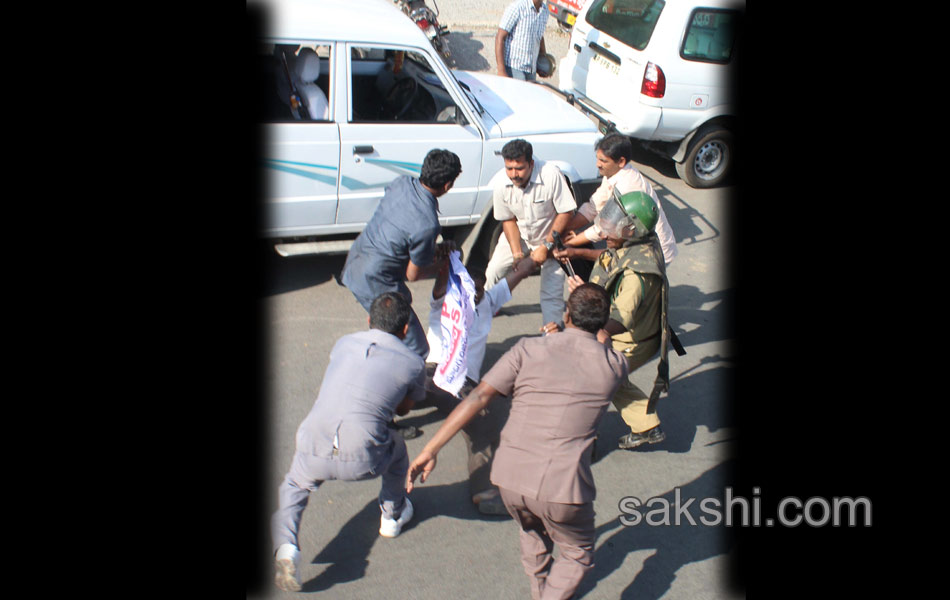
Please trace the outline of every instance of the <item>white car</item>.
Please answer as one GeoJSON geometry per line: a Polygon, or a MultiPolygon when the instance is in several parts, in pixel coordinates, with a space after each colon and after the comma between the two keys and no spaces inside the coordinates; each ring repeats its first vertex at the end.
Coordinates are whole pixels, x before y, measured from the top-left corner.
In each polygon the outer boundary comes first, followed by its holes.
{"type": "Polygon", "coordinates": [[[576,191],[594,189],[599,180],[593,149],[601,134],[589,117],[544,86],[483,73],[450,70],[434,50],[423,32],[389,0],[319,0],[249,1],[249,14],[260,22],[256,85],[264,130],[262,156],[266,197],[263,234],[284,255],[304,253],[344,253],[371,217],[385,189],[400,174],[418,175],[425,155],[433,148],[449,148],[461,158],[462,172],[451,191],[439,200],[443,236],[454,240],[466,250],[466,261],[489,249],[501,228],[492,218],[490,180],[504,165],[499,151],[509,141],[520,137],[532,143],[535,155],[558,166],[576,191]],[[290,106],[291,83],[304,103],[295,113],[290,106]],[[318,109],[311,115],[308,108],[314,95],[318,109]]]}
{"type": "Polygon", "coordinates": [[[731,78],[737,54],[736,37],[745,0],[588,0],[577,17],[567,54],[559,63],[559,87],[601,123],[601,129],[615,129],[674,159],[679,176],[692,187],[705,188],[722,184],[729,175],[733,154],[733,132],[736,117],[731,78]]]}

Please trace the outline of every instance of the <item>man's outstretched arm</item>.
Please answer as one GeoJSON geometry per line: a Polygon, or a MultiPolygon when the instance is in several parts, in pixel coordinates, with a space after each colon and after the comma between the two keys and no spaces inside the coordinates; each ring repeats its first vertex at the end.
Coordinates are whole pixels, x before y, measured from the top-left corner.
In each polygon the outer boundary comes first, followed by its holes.
{"type": "Polygon", "coordinates": [[[407,475],[406,486],[406,492],[412,492],[414,481],[421,474],[421,482],[425,482],[436,466],[438,452],[447,443],[488,405],[490,401],[498,395],[497,391],[488,384],[481,382],[456,407],[448,416],[443,424],[410,465],[407,475]]]}

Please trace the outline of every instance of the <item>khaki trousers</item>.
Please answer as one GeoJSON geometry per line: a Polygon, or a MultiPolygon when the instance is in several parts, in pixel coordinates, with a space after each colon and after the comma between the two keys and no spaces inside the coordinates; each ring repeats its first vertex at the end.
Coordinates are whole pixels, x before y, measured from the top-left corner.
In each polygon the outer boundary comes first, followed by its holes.
{"type": "MultiPolygon", "coordinates": [[[[623,381],[611,401],[633,433],[641,433],[660,425],[660,420],[657,413],[647,414],[647,408],[649,396],[632,383],[629,377],[623,381]]],[[[634,347],[631,354],[624,353],[627,359],[630,376],[640,367],[654,357],[659,350],[661,341],[659,335],[654,338],[634,347]]],[[[619,351],[624,350],[615,343],[613,348],[619,351]]]]}

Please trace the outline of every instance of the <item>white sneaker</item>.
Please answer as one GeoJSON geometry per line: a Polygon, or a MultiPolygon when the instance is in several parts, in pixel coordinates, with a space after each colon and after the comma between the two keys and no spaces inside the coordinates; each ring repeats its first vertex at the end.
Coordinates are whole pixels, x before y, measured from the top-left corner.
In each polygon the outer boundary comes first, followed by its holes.
{"type": "Polygon", "coordinates": [[[405,500],[405,504],[398,519],[390,519],[381,514],[381,518],[379,532],[383,537],[394,538],[400,534],[402,527],[412,519],[413,515],[413,507],[408,497],[405,500]]]}
{"type": "Polygon", "coordinates": [[[302,589],[296,574],[296,565],[298,553],[297,548],[290,544],[282,544],[278,550],[275,557],[275,583],[279,589],[286,591],[298,592],[302,589]]]}

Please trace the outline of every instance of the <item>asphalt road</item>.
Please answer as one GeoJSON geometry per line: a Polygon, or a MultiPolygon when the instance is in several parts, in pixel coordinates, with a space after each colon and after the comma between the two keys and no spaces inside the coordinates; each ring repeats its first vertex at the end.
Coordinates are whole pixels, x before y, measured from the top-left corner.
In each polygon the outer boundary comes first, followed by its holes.
{"type": "MultiPolygon", "coordinates": [[[[669,270],[671,288],[670,319],[688,353],[681,357],[671,352],[671,391],[658,405],[667,441],[633,453],[616,449],[614,442],[626,428],[612,406],[600,426],[602,457],[595,463],[597,531],[596,566],[580,587],[579,599],[662,598],[699,600],[741,597],[729,584],[734,544],[728,527],[703,525],[698,505],[703,498],[722,498],[729,481],[736,435],[730,400],[734,350],[730,319],[733,296],[729,274],[732,200],[730,188],[694,191],[677,178],[671,164],[639,149],[634,161],[654,185],[677,238],[680,254],[669,270]],[[621,502],[631,496],[657,507],[694,497],[690,512],[695,525],[684,516],[680,523],[623,525],[621,502]]],[[[530,598],[527,579],[520,564],[517,529],[510,519],[480,516],[468,500],[463,440],[456,438],[442,451],[435,474],[412,493],[416,517],[395,540],[378,537],[378,481],[326,483],[312,495],[300,531],[303,594],[322,598],[397,599],[493,598],[498,600],[530,598]]],[[[266,389],[266,447],[259,449],[265,465],[260,522],[252,525],[260,532],[276,503],[276,491],[292,456],[295,431],[317,395],[332,345],[340,336],[367,328],[366,314],[348,291],[333,280],[345,257],[282,257],[272,254],[265,261],[267,284],[261,303],[267,335],[264,381],[266,389]]],[[[440,19],[451,27],[450,43],[460,68],[493,71],[493,28],[508,0],[474,3],[440,1],[440,19]]],[[[485,364],[486,370],[519,336],[535,335],[542,322],[538,302],[539,277],[524,281],[493,324],[485,364]]],[[[421,427],[424,435],[406,443],[412,458],[441,424],[435,412],[414,410],[404,421],[421,427]]],[[[248,598],[291,597],[270,583],[271,547],[266,542],[258,555],[266,580],[248,588],[248,598]]],[[[432,280],[410,283],[416,312],[425,316],[432,280]]],[[[649,389],[656,371],[654,360],[632,376],[640,386],[649,389]]],[[[567,37],[550,21],[548,45],[567,44],[567,37]]]]}

